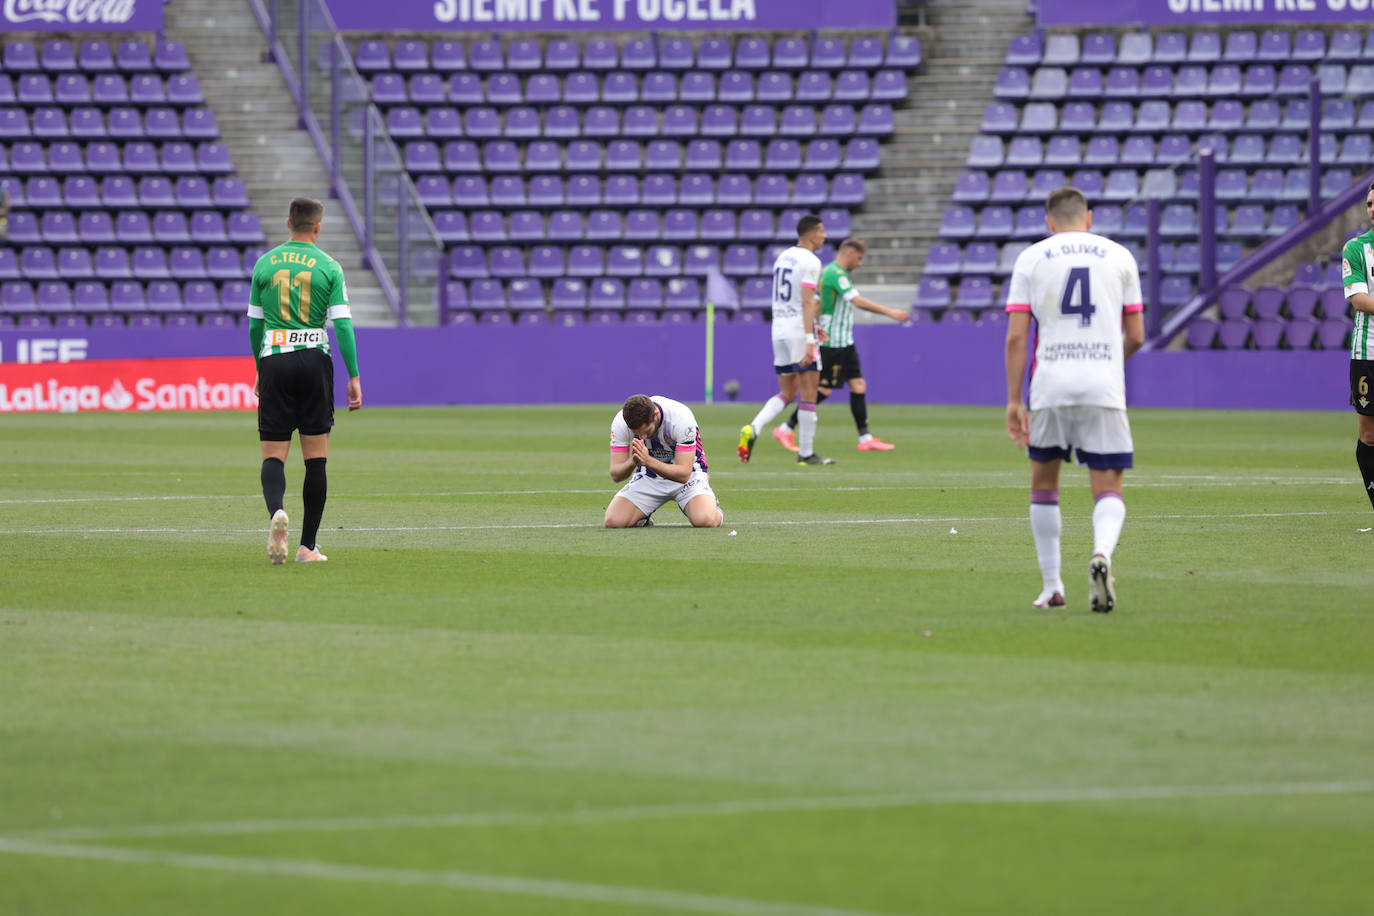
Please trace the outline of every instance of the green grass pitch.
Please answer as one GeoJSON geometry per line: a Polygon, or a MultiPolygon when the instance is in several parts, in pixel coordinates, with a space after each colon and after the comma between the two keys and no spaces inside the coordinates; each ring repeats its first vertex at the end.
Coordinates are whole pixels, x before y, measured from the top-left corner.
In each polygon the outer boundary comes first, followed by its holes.
{"type": "MultiPolygon", "coordinates": [[[[873,429],[899,449],[859,455],[844,402],[822,408],[818,450],[839,460],[832,468],[800,468],[765,435],[747,467],[733,456],[736,433],[756,404],[697,407],[726,526],[692,531],[670,503],[650,530],[603,531],[610,404],[563,408],[370,409],[340,416],[329,462],[330,500],[320,538],[328,564],[268,566],[253,417],[243,414],[9,416],[0,421],[0,914],[418,914],[832,916],[1007,914],[1352,914],[1369,912],[1374,830],[1374,617],[1370,603],[1374,520],[1356,474],[1350,414],[1133,411],[1138,468],[1126,477],[1127,522],[1115,562],[1120,604],[1111,616],[1087,612],[1091,504],[1085,471],[1066,468],[1062,488],[1067,609],[1031,610],[1040,583],[1027,518],[1029,467],[1006,438],[1000,410],[876,406],[873,429]]],[[[299,522],[300,454],[292,447],[286,507],[299,522]]]]}

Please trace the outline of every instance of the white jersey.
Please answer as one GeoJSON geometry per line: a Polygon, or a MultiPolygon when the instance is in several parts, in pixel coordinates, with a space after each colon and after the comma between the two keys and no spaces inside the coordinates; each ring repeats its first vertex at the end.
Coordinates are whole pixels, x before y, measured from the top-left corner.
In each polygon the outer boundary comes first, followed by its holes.
{"type": "MultiPolygon", "coordinates": [[[[694,452],[694,470],[708,471],[697,422],[691,409],[679,402],[660,396],[651,396],[650,400],[662,411],[662,421],[655,435],[646,442],[651,457],[669,464],[675,463],[677,453],[689,450],[694,452]]],[[[611,424],[610,439],[611,452],[621,453],[628,452],[634,435],[623,418],[623,410],[617,412],[611,424]]],[[[658,477],[656,473],[643,466],[638,466],[633,474],[636,479],[643,476],[658,477]]]]}
{"type": "Polygon", "coordinates": [[[1006,311],[1030,311],[1037,324],[1037,341],[1030,388],[1029,409],[1079,405],[1125,409],[1123,313],[1143,310],[1138,266],[1128,250],[1110,239],[1088,232],[1060,232],[1029,247],[1017,258],[1008,287],[1006,311]]]}
{"type": "Polygon", "coordinates": [[[799,246],[793,246],[780,253],[775,262],[772,277],[772,334],[774,338],[806,334],[812,330],[804,327],[804,318],[802,294],[803,288],[817,289],[822,268],[821,262],[814,252],[799,246]]]}

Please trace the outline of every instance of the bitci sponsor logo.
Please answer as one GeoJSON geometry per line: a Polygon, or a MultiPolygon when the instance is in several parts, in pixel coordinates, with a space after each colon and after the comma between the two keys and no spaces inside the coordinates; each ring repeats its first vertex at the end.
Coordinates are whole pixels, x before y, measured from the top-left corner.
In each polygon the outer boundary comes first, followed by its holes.
{"type": "Polygon", "coordinates": [[[225,410],[256,410],[257,402],[252,385],[253,361],[245,357],[204,358],[132,360],[101,360],[67,363],[0,366],[0,413],[29,412],[225,410]]]}

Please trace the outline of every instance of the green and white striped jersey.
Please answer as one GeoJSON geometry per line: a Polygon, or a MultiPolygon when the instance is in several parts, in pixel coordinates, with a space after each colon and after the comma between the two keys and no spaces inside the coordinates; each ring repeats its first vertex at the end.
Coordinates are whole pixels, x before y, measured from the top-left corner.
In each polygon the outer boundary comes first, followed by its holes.
{"type": "Polygon", "coordinates": [[[325,321],[352,317],[342,267],[314,244],[301,241],[289,241],[263,254],[256,263],[252,277],[248,317],[265,320],[265,332],[259,357],[311,348],[321,348],[327,355],[330,351],[325,321]]]}
{"type": "MultiPolygon", "coordinates": [[[[1371,294],[1370,278],[1374,276],[1374,231],[1370,231],[1350,240],[1345,244],[1342,254],[1342,269],[1344,293],[1347,298],[1357,293],[1371,294]]],[[[1354,328],[1351,338],[1351,359],[1371,360],[1371,337],[1374,329],[1371,325],[1371,314],[1356,310],[1354,320],[1354,328]]]]}
{"type": "Polygon", "coordinates": [[[847,347],[854,345],[853,330],[854,307],[851,301],[860,294],[852,284],[848,272],[836,262],[832,262],[821,272],[821,311],[819,322],[830,336],[824,347],[847,347]]]}

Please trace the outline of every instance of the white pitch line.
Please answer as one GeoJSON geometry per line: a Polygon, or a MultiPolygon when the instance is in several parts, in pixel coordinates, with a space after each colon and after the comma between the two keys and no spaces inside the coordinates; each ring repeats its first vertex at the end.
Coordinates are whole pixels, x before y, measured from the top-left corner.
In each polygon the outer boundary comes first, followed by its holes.
{"type": "Polygon", "coordinates": [[[0,853],[54,858],[274,876],[406,886],[437,887],[485,893],[606,904],[647,909],[739,916],[882,916],[874,912],[786,903],[659,889],[575,882],[522,876],[486,874],[452,870],[428,870],[351,865],[316,861],[289,860],[37,842],[0,837],[0,853]]]}
{"type": "Polygon", "coordinates": [[[546,813],[510,812],[465,812],[433,814],[236,820],[96,827],[49,828],[21,831],[21,836],[50,840],[93,840],[117,838],[151,838],[447,828],[456,827],[550,826],[683,818],[700,818],[968,804],[991,805],[1100,803],[1246,797],[1289,797],[1364,794],[1374,792],[1374,780],[1346,780],[1342,781],[1247,783],[1208,785],[1044,788],[749,799],[716,802],[646,805],[546,813]]]}
{"type": "MultiPolygon", "coordinates": [[[[1006,517],[913,517],[845,519],[759,520],[732,522],[733,527],[789,527],[981,523],[985,522],[1004,523],[1024,522],[1025,515],[1006,517]]],[[[352,533],[375,533],[587,529],[602,529],[602,525],[591,523],[531,523],[499,525],[360,526],[332,530],[330,537],[352,533]]],[[[66,528],[0,529],[0,536],[41,535],[148,534],[259,534],[260,528],[107,527],[103,528],[66,528]]],[[[1355,515],[1355,510],[1330,511],[1184,514],[1132,515],[1132,521],[1221,520],[1266,519],[1355,515]]],[[[687,523],[655,525],[666,528],[688,528],[687,523]]],[[[1069,515],[1070,519],[1088,517],[1069,515]]]]}
{"type": "MultiPolygon", "coordinates": [[[[1156,479],[1131,477],[1129,488],[1177,488],[1177,481],[1203,481],[1227,488],[1286,486],[1349,486],[1352,480],[1345,478],[1297,478],[1263,477],[1240,479],[1195,475],[1160,476],[1156,479]]],[[[0,499],[0,505],[58,505],[62,504],[223,500],[259,500],[261,493],[226,495],[167,495],[44,497],[0,499]]],[[[612,488],[548,488],[544,489],[505,489],[411,492],[391,494],[369,494],[359,498],[433,498],[501,496],[564,495],[595,495],[612,493],[612,488]]],[[[1025,481],[1019,480],[1004,484],[943,484],[938,481],[886,486],[848,486],[826,487],[830,492],[883,492],[939,490],[953,487],[962,490],[1014,490],[1026,488],[1025,481]]],[[[728,492],[770,493],[792,493],[796,488],[786,486],[742,487],[731,485],[728,492]]]]}

